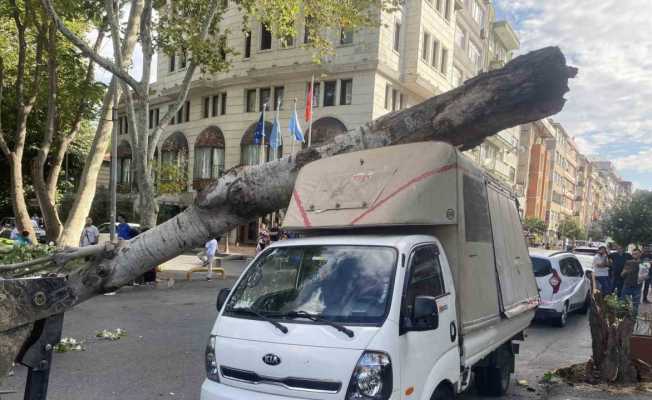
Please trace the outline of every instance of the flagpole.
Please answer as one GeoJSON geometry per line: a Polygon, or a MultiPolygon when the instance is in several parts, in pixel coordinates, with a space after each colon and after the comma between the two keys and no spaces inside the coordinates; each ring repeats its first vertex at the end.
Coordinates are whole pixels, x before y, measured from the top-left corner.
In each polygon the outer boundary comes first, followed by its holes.
{"type": "MultiPolygon", "coordinates": [[[[277,141],[276,145],[281,144],[282,147],[282,132],[280,128],[280,120],[279,122],[280,114],[281,98],[279,97],[277,101],[276,116],[275,123],[277,123],[278,121],[277,128],[277,141]]],[[[274,151],[274,160],[278,160],[278,146],[274,151]]]]}
{"type": "Polygon", "coordinates": [[[263,164],[265,161],[265,111],[267,107],[267,103],[266,102],[263,106],[262,115],[262,132],[261,149],[259,157],[259,164],[263,164]]]}
{"type": "MultiPolygon", "coordinates": [[[[296,139],[294,136],[294,134],[292,131],[291,145],[291,149],[290,153],[293,157],[294,153],[294,146],[296,139]]],[[[295,96],[294,101],[294,114],[292,114],[291,119],[295,116],[297,111],[296,108],[297,103],[297,99],[295,96]]]]}
{"type": "MultiPolygon", "coordinates": [[[[313,72],[312,76],[311,85],[310,96],[311,94],[310,105],[311,109],[309,125],[308,132],[308,147],[311,147],[311,136],[312,126],[314,111],[314,106],[313,101],[315,93],[314,82],[315,84],[315,77],[313,72]]],[[[317,99],[318,101],[319,103],[319,99],[317,99]]]]}

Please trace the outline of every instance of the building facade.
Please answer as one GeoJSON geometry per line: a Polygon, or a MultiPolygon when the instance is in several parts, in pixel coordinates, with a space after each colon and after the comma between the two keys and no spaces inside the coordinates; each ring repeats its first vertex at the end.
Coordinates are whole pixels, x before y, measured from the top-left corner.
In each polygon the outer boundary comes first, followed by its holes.
{"type": "MultiPolygon", "coordinates": [[[[225,170],[238,165],[250,165],[299,151],[305,144],[293,142],[286,127],[295,108],[302,117],[311,80],[315,79],[312,102],[313,114],[311,145],[318,145],[387,113],[405,108],[451,89],[456,14],[453,0],[412,0],[403,2],[397,12],[380,14],[380,27],[333,33],[334,53],[319,64],[314,64],[312,53],[303,46],[310,40],[301,19],[297,22],[297,37],[279,40],[261,23],[249,22],[250,31],[243,31],[243,18],[235,3],[230,3],[220,26],[231,31],[228,44],[241,54],[230,59],[231,67],[228,71],[216,74],[196,72],[185,104],[165,130],[158,145],[156,158],[162,167],[173,166],[184,182],[183,187],[172,185],[159,198],[159,203],[183,206],[189,205],[197,192],[219,177],[225,170]],[[267,145],[262,156],[254,138],[255,126],[265,108],[266,135],[270,134],[273,120],[277,112],[282,130],[283,145],[275,155],[267,145]]],[[[154,128],[175,99],[186,71],[187,61],[183,54],[158,54],[157,80],[152,86],[153,93],[150,114],[150,128],[154,128]]],[[[123,193],[133,191],[131,157],[132,153],[126,117],[120,114],[118,126],[119,137],[118,164],[119,187],[123,193]]],[[[257,223],[238,229],[237,240],[248,243],[256,239],[257,223]]],[[[302,126],[307,136],[307,122],[302,121],[302,126]]]]}

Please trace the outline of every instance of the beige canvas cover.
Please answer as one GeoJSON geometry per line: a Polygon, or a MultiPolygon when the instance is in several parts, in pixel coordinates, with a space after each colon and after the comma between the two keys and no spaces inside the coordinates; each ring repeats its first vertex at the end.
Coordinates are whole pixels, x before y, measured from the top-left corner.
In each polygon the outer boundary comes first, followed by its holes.
{"type": "Polygon", "coordinates": [[[398,225],[437,225],[457,223],[457,151],[449,144],[434,142],[423,142],[363,151],[332,157],[311,163],[303,167],[296,182],[292,199],[284,220],[284,227],[291,229],[330,228],[360,226],[398,225]]]}

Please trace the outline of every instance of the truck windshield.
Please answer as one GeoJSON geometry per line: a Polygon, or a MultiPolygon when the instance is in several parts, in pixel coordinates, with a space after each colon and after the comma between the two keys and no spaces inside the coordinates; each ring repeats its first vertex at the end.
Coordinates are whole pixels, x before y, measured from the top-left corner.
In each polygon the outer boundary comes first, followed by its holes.
{"type": "Polygon", "coordinates": [[[288,322],[296,320],[297,313],[308,313],[319,318],[312,318],[311,323],[321,323],[318,319],[341,323],[382,324],[389,309],[397,256],[397,250],[388,247],[331,245],[325,246],[293,246],[273,248],[264,253],[247,271],[233,291],[225,310],[226,315],[240,317],[251,317],[251,313],[243,314],[238,311],[249,308],[268,317],[282,319],[288,322]]]}

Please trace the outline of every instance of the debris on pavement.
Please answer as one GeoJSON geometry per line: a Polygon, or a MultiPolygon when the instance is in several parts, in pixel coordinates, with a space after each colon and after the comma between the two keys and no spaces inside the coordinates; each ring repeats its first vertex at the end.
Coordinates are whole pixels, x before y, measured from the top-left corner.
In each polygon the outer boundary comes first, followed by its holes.
{"type": "Polygon", "coordinates": [[[87,349],[83,345],[83,341],[70,337],[65,337],[58,343],[53,347],[53,350],[58,353],[62,353],[74,351],[84,351],[87,349]]]}
{"type": "Polygon", "coordinates": [[[105,329],[101,331],[97,331],[96,333],[96,337],[98,338],[105,339],[113,341],[118,340],[123,337],[127,335],[126,331],[124,329],[118,328],[114,330],[107,330],[105,329]]]}

